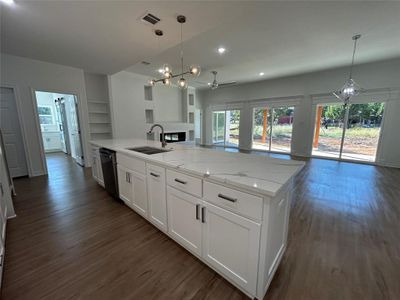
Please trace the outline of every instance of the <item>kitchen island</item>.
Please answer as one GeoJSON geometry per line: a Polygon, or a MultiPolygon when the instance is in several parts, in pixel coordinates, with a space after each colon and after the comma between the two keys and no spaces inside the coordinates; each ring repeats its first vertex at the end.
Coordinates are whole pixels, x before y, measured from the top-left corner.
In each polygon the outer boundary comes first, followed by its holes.
{"type": "Polygon", "coordinates": [[[127,149],[143,146],[161,148],[159,142],[139,140],[124,140],[112,139],[92,141],[93,176],[100,184],[104,184],[98,149],[102,147],[116,151],[119,197],[127,205],[193,254],[249,296],[253,298],[262,299],[266,292],[286,248],[291,195],[293,188],[293,177],[304,167],[304,162],[238,153],[231,153],[182,144],[170,144],[165,148],[170,151],[149,155],[127,149]]]}

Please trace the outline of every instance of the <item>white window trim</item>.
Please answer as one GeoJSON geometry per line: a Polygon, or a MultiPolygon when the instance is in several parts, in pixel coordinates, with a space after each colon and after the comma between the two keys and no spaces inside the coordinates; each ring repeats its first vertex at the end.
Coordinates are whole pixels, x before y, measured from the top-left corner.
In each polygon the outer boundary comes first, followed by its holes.
{"type": "MultiPolygon", "coordinates": [[[[374,102],[384,102],[398,100],[400,95],[399,90],[390,88],[386,88],[382,89],[373,89],[365,90],[358,95],[353,97],[350,101],[350,103],[360,104],[374,102]]],[[[331,93],[325,93],[323,94],[317,94],[311,95],[312,103],[313,105],[324,104],[339,104],[343,102],[339,99],[338,99],[331,93]]]]}
{"type": "Polygon", "coordinates": [[[39,109],[41,107],[49,108],[50,110],[50,114],[38,114],[39,116],[39,123],[40,121],[40,117],[43,116],[48,117],[50,116],[52,120],[52,123],[46,124],[42,124],[40,123],[41,126],[51,125],[55,125],[56,124],[55,119],[54,110],[53,112],[53,107],[49,105],[40,105],[39,103],[38,108],[39,109]]]}

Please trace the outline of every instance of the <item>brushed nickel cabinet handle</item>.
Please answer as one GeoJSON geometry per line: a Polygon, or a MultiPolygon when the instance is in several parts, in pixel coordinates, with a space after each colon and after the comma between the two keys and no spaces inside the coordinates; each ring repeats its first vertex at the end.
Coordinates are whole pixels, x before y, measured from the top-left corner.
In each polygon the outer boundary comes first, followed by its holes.
{"type": "Polygon", "coordinates": [[[158,177],[157,178],[161,176],[152,172],[150,172],[150,175],[154,177],[158,177]]]}
{"type": "Polygon", "coordinates": [[[200,214],[199,208],[200,210],[200,204],[196,204],[196,220],[199,220],[200,218],[199,214],[200,214]]]}
{"type": "Polygon", "coordinates": [[[187,182],[179,179],[177,178],[175,178],[175,181],[182,184],[187,184],[187,182]]]}
{"type": "Polygon", "coordinates": [[[238,201],[236,200],[238,199],[234,198],[221,194],[220,192],[218,195],[219,198],[232,202],[234,202],[234,203],[238,201]]]}
{"type": "Polygon", "coordinates": [[[201,208],[202,216],[202,223],[205,223],[205,209],[207,208],[203,207],[201,208]]]}

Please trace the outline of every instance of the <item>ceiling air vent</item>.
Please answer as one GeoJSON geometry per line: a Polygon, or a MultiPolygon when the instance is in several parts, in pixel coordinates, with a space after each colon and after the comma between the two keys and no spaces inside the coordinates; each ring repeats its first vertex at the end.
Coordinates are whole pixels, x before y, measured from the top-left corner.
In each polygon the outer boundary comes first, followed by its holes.
{"type": "Polygon", "coordinates": [[[144,61],[140,62],[144,65],[150,65],[150,62],[144,61]]]}
{"type": "Polygon", "coordinates": [[[152,24],[153,25],[157,24],[160,20],[161,19],[157,17],[152,14],[148,13],[144,15],[141,19],[143,22],[152,24]]]}

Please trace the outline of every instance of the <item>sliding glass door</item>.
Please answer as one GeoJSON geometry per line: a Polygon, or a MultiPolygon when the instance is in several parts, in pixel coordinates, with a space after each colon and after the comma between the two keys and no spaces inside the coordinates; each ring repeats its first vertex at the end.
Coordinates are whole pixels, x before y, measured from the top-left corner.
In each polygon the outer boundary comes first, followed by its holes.
{"type": "Polygon", "coordinates": [[[343,147],[341,158],[345,159],[367,161],[375,161],[379,140],[380,131],[383,117],[384,103],[375,103],[359,104],[352,104],[349,109],[349,116],[347,122],[347,128],[345,131],[343,147]]]}
{"type": "Polygon", "coordinates": [[[313,146],[313,150],[312,154],[316,156],[320,156],[334,158],[339,158],[340,154],[341,144],[343,132],[343,122],[345,115],[345,111],[343,105],[337,104],[332,105],[319,105],[317,108],[317,113],[314,136],[313,146]]]}
{"type": "Polygon", "coordinates": [[[372,102],[370,103],[351,104],[345,110],[343,105],[337,104],[318,105],[317,110],[312,154],[315,156],[373,162],[376,158],[376,153],[378,146],[381,124],[383,116],[384,106],[384,102],[372,102]]]}
{"type": "Polygon", "coordinates": [[[229,147],[238,147],[239,143],[239,134],[240,114],[240,110],[225,110],[221,111],[214,111],[212,121],[213,119],[212,130],[212,140],[214,145],[224,146],[229,147]]]}
{"type": "Polygon", "coordinates": [[[224,145],[225,137],[225,111],[214,111],[213,114],[212,135],[213,144],[220,145],[224,145]]]}
{"type": "Polygon", "coordinates": [[[273,107],[255,108],[253,116],[253,131],[252,135],[253,137],[252,148],[254,149],[278,152],[284,152],[289,153],[291,150],[291,146],[293,123],[294,106],[284,106],[282,107],[273,107]]]}

